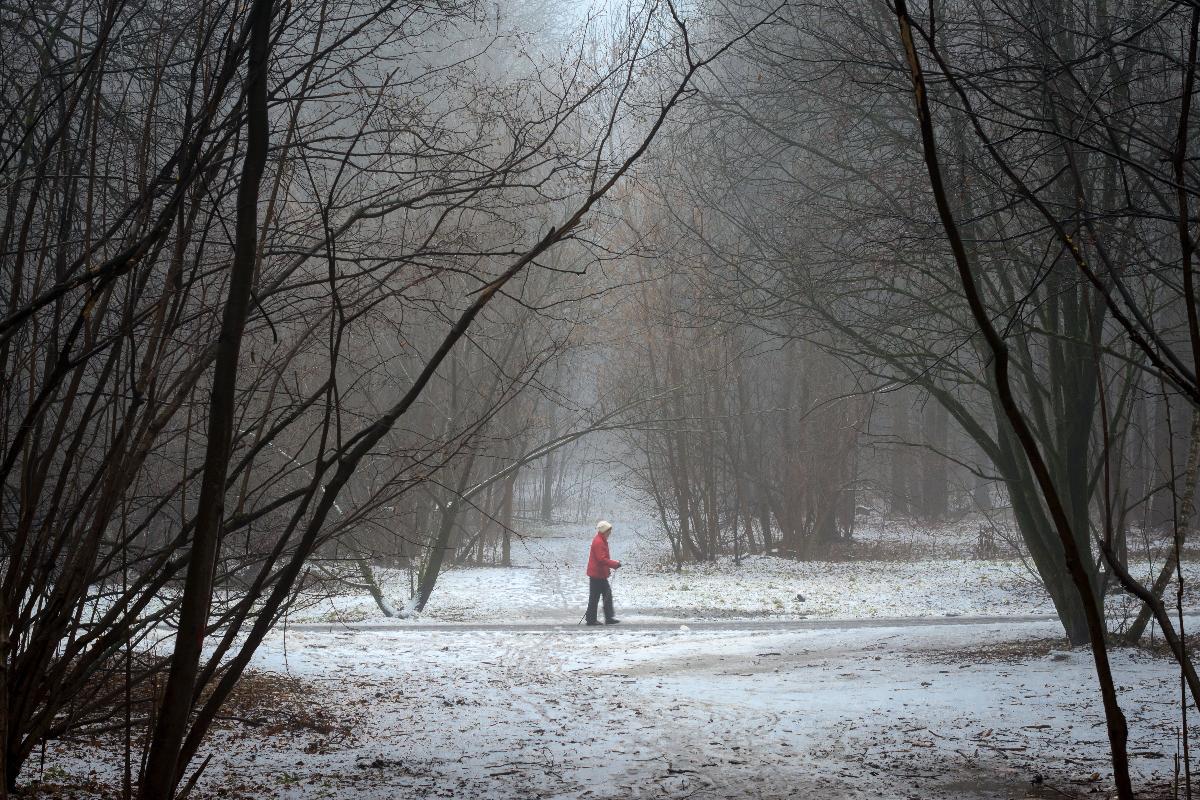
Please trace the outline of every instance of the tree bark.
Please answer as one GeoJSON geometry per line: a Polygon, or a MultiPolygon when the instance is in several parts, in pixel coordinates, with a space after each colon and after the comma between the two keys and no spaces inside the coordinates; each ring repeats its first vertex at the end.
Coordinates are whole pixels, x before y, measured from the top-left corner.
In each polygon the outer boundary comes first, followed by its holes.
{"type": "Polygon", "coordinates": [[[936,401],[930,401],[925,404],[923,423],[923,438],[927,446],[923,452],[921,477],[922,481],[921,504],[921,516],[930,521],[941,521],[946,518],[949,508],[949,499],[946,451],[948,436],[948,415],[944,407],[936,401]]]}
{"type": "Polygon", "coordinates": [[[910,514],[908,481],[911,473],[908,410],[903,394],[903,389],[890,392],[891,406],[892,436],[894,443],[891,449],[890,470],[890,509],[893,514],[906,515],[910,514]]]}
{"type": "Polygon", "coordinates": [[[235,424],[235,393],[241,344],[249,307],[257,250],[258,208],[259,192],[268,152],[267,79],[273,0],[255,0],[248,17],[249,41],[245,90],[247,106],[246,151],[238,190],[234,253],[230,269],[229,288],[218,342],[210,400],[205,462],[175,644],[163,699],[149,751],[145,777],[139,793],[142,800],[171,800],[181,777],[180,751],[194,702],[196,681],[213,587],[213,577],[225,502],[225,486],[235,424]]]}
{"type": "MultiPolygon", "coordinates": [[[[1197,481],[1200,476],[1200,410],[1193,410],[1186,467],[1184,473],[1184,490],[1179,507],[1177,523],[1180,527],[1178,539],[1181,543],[1186,541],[1195,516],[1195,497],[1197,481]]],[[[1154,598],[1162,598],[1167,586],[1175,572],[1178,561],[1178,547],[1173,547],[1150,590],[1154,598]]],[[[1136,644],[1142,637],[1153,614],[1150,604],[1143,604],[1137,616],[1123,637],[1129,644],[1136,644]]],[[[1174,493],[1162,492],[1172,499],[1174,493]]]]}
{"type": "Polygon", "coordinates": [[[511,566],[511,533],[513,521],[513,509],[514,489],[518,473],[515,471],[504,481],[500,512],[500,518],[502,542],[502,566],[511,566]]]}
{"type": "Polygon", "coordinates": [[[1107,652],[1105,627],[1095,595],[1084,566],[1070,519],[1039,448],[1012,393],[1008,373],[1008,350],[983,303],[949,204],[941,176],[925,81],[905,0],[894,0],[901,41],[909,69],[925,161],[935,202],[971,312],[993,355],[993,369],[1002,405],[1034,474],[1059,536],[1067,568],[1087,618],[1094,663],[1105,712],[1116,788],[1120,800],[1134,800],[1127,753],[1128,727],[1119,705],[1107,652]]]}

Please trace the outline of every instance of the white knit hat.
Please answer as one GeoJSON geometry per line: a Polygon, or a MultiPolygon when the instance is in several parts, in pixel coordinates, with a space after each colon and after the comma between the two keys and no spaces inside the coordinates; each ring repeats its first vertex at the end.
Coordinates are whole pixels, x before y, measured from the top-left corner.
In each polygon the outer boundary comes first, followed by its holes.
{"type": "Polygon", "coordinates": [[[596,524],[597,531],[603,533],[607,532],[612,529],[613,526],[609,522],[605,520],[601,520],[596,524]]]}

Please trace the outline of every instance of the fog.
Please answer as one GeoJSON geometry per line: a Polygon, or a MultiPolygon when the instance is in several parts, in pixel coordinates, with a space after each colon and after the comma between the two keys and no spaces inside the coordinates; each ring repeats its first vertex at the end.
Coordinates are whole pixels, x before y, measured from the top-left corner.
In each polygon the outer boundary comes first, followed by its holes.
{"type": "Polygon", "coordinates": [[[153,2],[107,6],[75,2],[0,9],[0,574],[0,797],[866,797],[1190,797],[1193,748],[1196,490],[1200,469],[1200,312],[1195,284],[1198,175],[1193,104],[1200,11],[1175,3],[644,2],[153,2]]]}

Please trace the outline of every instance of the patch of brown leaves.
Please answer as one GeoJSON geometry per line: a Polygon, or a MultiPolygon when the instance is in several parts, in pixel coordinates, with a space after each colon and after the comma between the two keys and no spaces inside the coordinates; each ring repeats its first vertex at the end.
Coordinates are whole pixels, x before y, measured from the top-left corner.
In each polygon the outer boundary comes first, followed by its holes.
{"type": "Polygon", "coordinates": [[[286,732],[312,732],[324,737],[349,735],[348,727],[338,721],[331,709],[318,703],[316,699],[320,694],[312,686],[292,676],[269,672],[247,671],[239,680],[216,720],[216,727],[229,728],[240,725],[255,729],[262,735],[267,737],[286,732]]]}
{"type": "Polygon", "coordinates": [[[972,647],[960,647],[917,651],[914,655],[920,659],[935,663],[967,666],[976,664],[1019,663],[1048,657],[1057,652],[1063,652],[1069,649],[1069,644],[1065,638],[1050,637],[998,642],[972,647]]]}

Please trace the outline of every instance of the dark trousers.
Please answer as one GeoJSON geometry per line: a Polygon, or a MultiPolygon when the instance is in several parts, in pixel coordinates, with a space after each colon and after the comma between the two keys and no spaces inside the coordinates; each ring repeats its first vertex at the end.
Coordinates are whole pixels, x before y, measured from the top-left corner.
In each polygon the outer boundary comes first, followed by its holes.
{"type": "Polygon", "coordinates": [[[615,617],[610,582],[606,579],[600,579],[589,576],[589,600],[586,615],[586,622],[597,622],[597,608],[599,599],[603,596],[605,620],[610,620],[615,617]]]}

